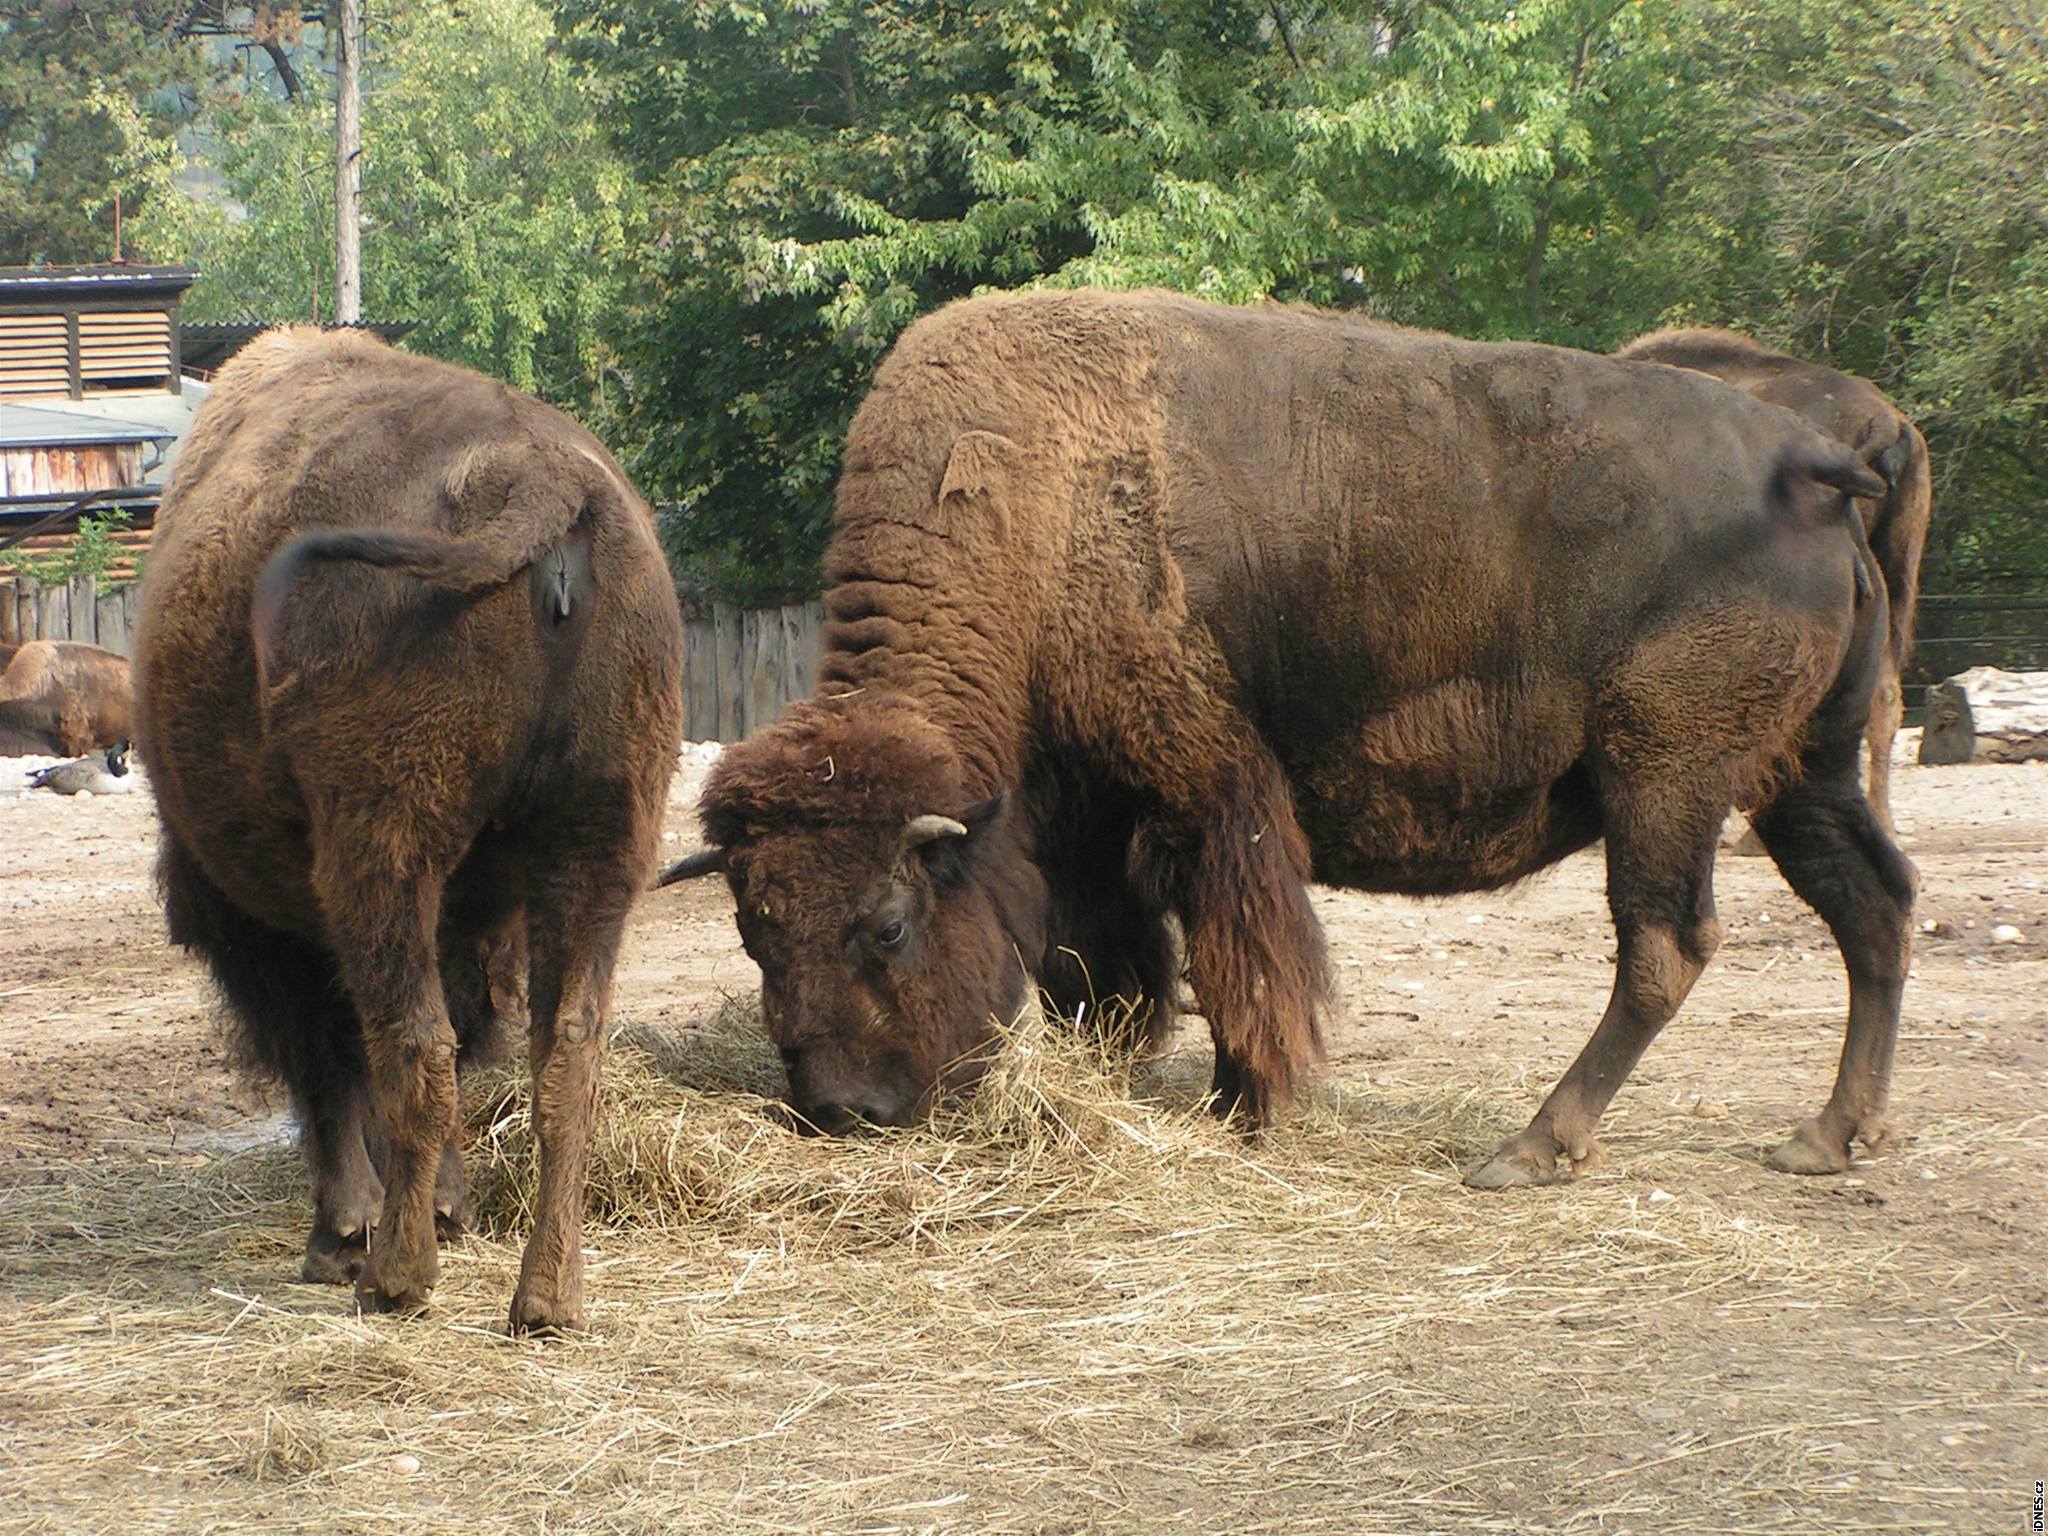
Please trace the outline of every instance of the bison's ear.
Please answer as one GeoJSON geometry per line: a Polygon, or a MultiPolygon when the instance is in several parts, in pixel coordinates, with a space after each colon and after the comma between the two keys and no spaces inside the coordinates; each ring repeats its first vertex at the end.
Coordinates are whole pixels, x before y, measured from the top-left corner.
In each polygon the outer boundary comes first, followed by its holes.
{"type": "Polygon", "coordinates": [[[947,833],[924,842],[917,848],[935,887],[942,890],[956,884],[991,860],[1009,811],[1010,797],[1007,789],[966,809],[957,819],[941,818],[950,822],[947,833]]]}
{"type": "Polygon", "coordinates": [[[726,849],[714,846],[688,856],[670,865],[661,872],[655,884],[657,889],[685,880],[697,878],[708,874],[725,872],[727,865],[726,849]]]}

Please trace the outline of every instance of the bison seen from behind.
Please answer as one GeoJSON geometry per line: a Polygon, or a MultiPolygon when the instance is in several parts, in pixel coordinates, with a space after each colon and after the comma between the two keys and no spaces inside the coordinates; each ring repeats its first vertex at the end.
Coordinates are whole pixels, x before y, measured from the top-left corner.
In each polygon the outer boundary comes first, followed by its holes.
{"type": "Polygon", "coordinates": [[[574,1325],[580,1318],[583,1178],[613,966],[627,909],[647,876],[680,734],[680,616],[649,514],[598,443],[560,413],[460,368],[403,355],[359,335],[284,331],[260,337],[223,371],[196,422],[163,505],[142,593],[137,670],[138,736],[163,817],[160,876],[172,938],[205,955],[252,1064],[283,1082],[300,1117],[316,1195],[307,1277],[357,1280],[364,1301],[383,1308],[420,1305],[437,1279],[436,1232],[459,1226],[465,1206],[455,1086],[456,1058],[486,1041],[495,1019],[491,982],[506,956],[525,952],[541,1192],[511,1314],[515,1329],[574,1325]]]}
{"type": "Polygon", "coordinates": [[[1215,1037],[1217,1102],[1264,1121],[1289,1098],[1316,1057],[1326,969],[1306,881],[1421,896],[1500,888],[1604,837],[1619,955],[1613,995],[1590,1043],[1530,1124],[1472,1177],[1488,1187],[1547,1180],[1586,1161],[1603,1109],[1718,944],[1711,880],[1717,832],[1731,803],[1749,805],[1779,867],[1833,927],[1851,974],[1849,1039],[1834,1097],[1772,1157],[1796,1172],[1845,1168],[1853,1138],[1879,1138],[1906,962],[1913,873],[1875,821],[1855,778],[1857,746],[1885,647],[1885,592],[1847,498],[1884,489],[1851,452],[1789,414],[1696,373],[1534,346],[1488,346],[1304,311],[1227,309],[1164,295],[1045,293],[964,300],[912,326],[885,362],[850,431],[828,570],[828,630],[816,693],[721,759],[702,800],[709,847],[663,877],[723,871],[799,1111],[823,1129],[909,1121],[983,1069],[994,1031],[1034,981],[1069,1015],[1093,993],[1148,997],[1154,1036],[1170,1022],[1183,931],[1187,976],[1215,1037]]]}
{"type": "Polygon", "coordinates": [[[1892,744],[1903,718],[1902,671],[1911,655],[1921,559],[1931,518],[1931,475],[1926,441],[1914,423],[1868,380],[1768,349],[1747,337],[1720,329],[1693,328],[1662,331],[1641,337],[1621,349],[1617,356],[1707,372],[1768,402],[1796,412],[1853,450],[1885,483],[1883,495],[1861,502],[1867,536],[1886,586],[1889,616],[1885,661],[1868,724],[1869,798],[1888,833],[1893,827],[1889,798],[1892,744]]]}

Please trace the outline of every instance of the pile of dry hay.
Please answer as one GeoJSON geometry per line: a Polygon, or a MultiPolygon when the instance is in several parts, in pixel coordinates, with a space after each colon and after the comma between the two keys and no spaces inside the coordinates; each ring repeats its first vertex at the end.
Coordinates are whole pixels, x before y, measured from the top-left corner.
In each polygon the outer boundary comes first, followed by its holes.
{"type": "MultiPolygon", "coordinates": [[[[601,1226],[642,1229],[671,1225],[757,1235],[771,1229],[805,1241],[940,1247],[1035,1223],[1153,1221],[1190,1208],[1255,1216],[1261,1227],[1356,1214],[1357,1178],[1296,1184],[1278,1167],[1293,1158],[1265,1158],[1207,1112],[1201,1087],[1208,1065],[1184,1055],[1144,1064],[1030,1008],[1002,1033],[1002,1053],[977,1090],[921,1127],[844,1140],[793,1135],[772,1100],[781,1078],[753,999],[732,998],[707,1026],[676,1032],[627,1027],[615,1039],[606,1064],[589,1181],[590,1220],[601,1226]]],[[[1329,1138],[1345,1163],[1424,1165],[1445,1173],[1500,1138],[1500,1124],[1473,1095],[1436,1094],[1378,1106],[1368,1119],[1328,1098],[1283,1135],[1296,1152],[1329,1138]]],[[[497,1235],[518,1236],[530,1223],[536,1164],[526,1074],[516,1066],[498,1070],[469,1100],[469,1165],[480,1218],[497,1235]]]]}
{"type": "Polygon", "coordinates": [[[1025,1023],[984,1091],[928,1127],[846,1142],[797,1137],[766,1113],[777,1070],[750,1004],[731,1003],[702,1025],[622,1030],[609,1059],[591,1175],[590,1334],[552,1343],[507,1340],[500,1329],[533,1178],[528,1118],[517,1070],[471,1086],[472,1175],[491,1236],[448,1253],[434,1311],[418,1322],[356,1317],[340,1291],[289,1284],[306,1215],[300,1175],[287,1148],[7,1193],[0,1205],[0,1358],[20,1362],[0,1387],[0,1417],[21,1428],[0,1464],[0,1495],[42,1528],[663,1532],[677,1529],[1045,1532],[1155,1524],[1284,1532],[1562,1529],[1597,1508],[1602,1530],[1727,1528],[1698,1490],[1748,1476],[1778,1501],[1742,1530],[1807,1530],[1844,1464],[1836,1403],[1770,1402],[1762,1429],[1735,1442],[1641,1440],[1624,1411],[1660,1303],[1723,1291],[1741,1305],[1837,1305],[1869,1275],[1801,1232],[1607,1182],[1532,1201],[1470,1200],[1455,1171],[1509,1128],[1510,1090],[1328,1089],[1278,1130],[1248,1145],[1202,1110],[1207,1060],[1191,1054],[1133,1073],[1060,1032],[1025,1023]]]}

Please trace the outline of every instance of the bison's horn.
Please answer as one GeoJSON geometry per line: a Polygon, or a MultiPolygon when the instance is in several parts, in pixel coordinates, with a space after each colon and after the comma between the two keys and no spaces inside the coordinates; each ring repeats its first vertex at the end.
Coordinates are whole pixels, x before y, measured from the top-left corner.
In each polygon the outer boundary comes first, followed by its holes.
{"type": "Polygon", "coordinates": [[[711,847],[688,856],[672,864],[662,871],[656,882],[656,889],[684,880],[697,878],[712,873],[726,871],[726,850],[721,847],[711,847]]]}
{"type": "Polygon", "coordinates": [[[943,838],[965,837],[969,831],[963,823],[953,818],[936,814],[924,814],[911,819],[903,829],[900,851],[906,854],[920,847],[943,838]]]}

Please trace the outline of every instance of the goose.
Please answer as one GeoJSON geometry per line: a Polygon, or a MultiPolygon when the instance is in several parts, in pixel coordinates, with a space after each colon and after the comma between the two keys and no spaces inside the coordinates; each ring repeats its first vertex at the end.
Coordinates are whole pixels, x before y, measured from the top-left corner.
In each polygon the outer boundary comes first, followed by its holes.
{"type": "Polygon", "coordinates": [[[46,788],[62,795],[127,793],[134,786],[128,767],[129,742],[123,741],[98,753],[30,772],[28,789],[46,788]]]}

